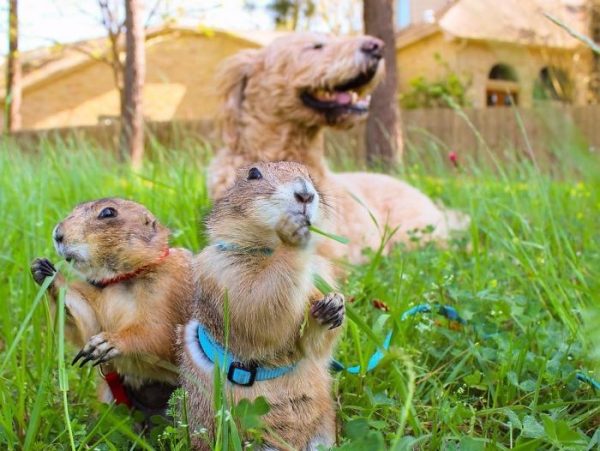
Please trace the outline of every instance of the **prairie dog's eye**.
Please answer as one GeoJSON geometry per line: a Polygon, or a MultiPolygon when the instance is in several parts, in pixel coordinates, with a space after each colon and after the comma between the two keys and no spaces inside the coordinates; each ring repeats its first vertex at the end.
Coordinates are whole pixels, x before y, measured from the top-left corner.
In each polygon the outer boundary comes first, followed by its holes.
{"type": "Polygon", "coordinates": [[[258,180],[262,179],[262,175],[260,171],[256,168],[254,167],[249,170],[248,177],[247,179],[250,180],[258,180]]]}
{"type": "Polygon", "coordinates": [[[322,49],[324,46],[324,44],[322,43],[315,43],[312,48],[315,50],[322,49]]]}
{"type": "Polygon", "coordinates": [[[100,219],[113,218],[117,216],[117,210],[111,207],[106,207],[99,212],[98,219],[100,219]]]}

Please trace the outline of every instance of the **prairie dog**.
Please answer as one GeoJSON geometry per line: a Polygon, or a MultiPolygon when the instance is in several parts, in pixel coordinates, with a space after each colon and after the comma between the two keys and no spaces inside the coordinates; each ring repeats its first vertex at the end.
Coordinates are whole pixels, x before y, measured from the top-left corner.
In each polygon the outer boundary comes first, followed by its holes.
{"type": "MultiPolygon", "coordinates": [[[[205,427],[211,435],[214,427],[214,414],[212,398],[214,361],[199,337],[202,329],[216,342],[223,345],[226,341],[224,310],[226,297],[229,311],[228,350],[243,369],[226,368],[228,390],[236,403],[243,398],[253,399],[264,395],[272,410],[264,417],[268,430],[265,440],[267,446],[284,449],[316,449],[317,445],[332,446],[335,440],[335,410],[330,391],[331,383],[328,367],[334,344],[344,317],[344,298],[339,293],[330,293],[324,296],[314,287],[313,277],[316,273],[328,278],[328,266],[315,252],[315,240],[309,229],[309,224],[319,224],[323,213],[323,199],[311,180],[306,168],[298,163],[281,162],[256,164],[251,167],[239,170],[236,182],[215,205],[207,221],[210,243],[194,260],[194,271],[198,298],[193,307],[192,319],[182,331],[182,356],[180,360],[182,384],[188,391],[188,414],[192,431],[205,427]],[[257,369],[290,368],[284,375],[262,380],[251,372],[257,369]],[[248,387],[231,380],[238,375],[248,387]]],[[[208,443],[195,439],[195,447],[208,450],[208,443]]]]}
{"type": "MultiPolygon", "coordinates": [[[[87,279],[68,283],[59,272],[48,290],[55,305],[60,288],[66,289],[65,306],[67,310],[65,330],[67,337],[74,345],[82,348],[74,361],[82,366],[88,362],[95,365],[107,364],[119,374],[127,386],[136,389],[148,382],[160,382],[176,385],[179,377],[172,370],[148,361],[149,354],[171,363],[176,363],[175,341],[177,325],[185,323],[193,296],[193,283],[191,275],[192,254],[184,249],[168,247],[169,230],[160,224],[145,207],[132,201],[115,198],[106,198],[78,205],[53,231],[53,240],[58,253],[73,265],[87,279]]],[[[33,278],[40,285],[45,278],[53,276],[56,270],[48,259],[35,259],[31,266],[33,278]]]]}

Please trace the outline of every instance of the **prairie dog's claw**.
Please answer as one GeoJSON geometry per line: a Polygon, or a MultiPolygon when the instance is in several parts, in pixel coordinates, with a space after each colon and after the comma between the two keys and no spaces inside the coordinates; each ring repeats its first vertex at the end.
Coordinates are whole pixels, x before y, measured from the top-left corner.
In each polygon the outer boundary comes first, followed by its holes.
{"type": "Polygon", "coordinates": [[[93,366],[95,366],[108,361],[120,355],[121,353],[102,332],[92,337],[84,347],[75,357],[72,362],[74,366],[79,360],[83,358],[79,366],[82,367],[89,361],[94,361],[93,366]]]}
{"type": "Polygon", "coordinates": [[[333,329],[339,327],[343,322],[345,315],[345,303],[343,295],[336,293],[329,293],[321,300],[314,303],[311,307],[311,314],[320,325],[329,326],[328,329],[333,329]]]}
{"type": "Polygon", "coordinates": [[[31,264],[30,269],[34,280],[38,285],[42,285],[45,279],[53,276],[57,272],[54,266],[48,259],[44,258],[36,258],[31,264]]]}

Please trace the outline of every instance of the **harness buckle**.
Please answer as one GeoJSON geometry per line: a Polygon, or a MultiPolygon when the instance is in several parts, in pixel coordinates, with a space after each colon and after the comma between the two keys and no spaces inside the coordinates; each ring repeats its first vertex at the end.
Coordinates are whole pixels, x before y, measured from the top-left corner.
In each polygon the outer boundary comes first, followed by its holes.
{"type": "Polygon", "coordinates": [[[248,387],[253,385],[255,381],[257,373],[257,365],[253,364],[245,365],[243,363],[234,361],[230,365],[228,371],[227,378],[231,383],[242,386],[248,387]],[[246,383],[242,383],[234,379],[236,369],[237,370],[246,371],[249,375],[249,379],[246,383]]]}

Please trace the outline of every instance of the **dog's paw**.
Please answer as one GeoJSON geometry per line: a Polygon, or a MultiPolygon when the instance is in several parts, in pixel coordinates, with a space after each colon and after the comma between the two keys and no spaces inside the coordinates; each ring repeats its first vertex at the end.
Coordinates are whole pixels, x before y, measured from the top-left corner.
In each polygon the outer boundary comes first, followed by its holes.
{"type": "Polygon", "coordinates": [[[320,325],[329,326],[328,329],[333,329],[339,327],[343,322],[345,315],[345,301],[343,295],[338,293],[329,293],[325,298],[314,303],[311,307],[311,314],[320,325]]]}
{"type": "Polygon", "coordinates": [[[306,245],[310,238],[310,231],[309,229],[310,223],[305,215],[301,214],[297,214],[285,213],[279,221],[276,227],[276,230],[279,237],[284,243],[294,246],[302,247],[306,245]]]}
{"type": "Polygon", "coordinates": [[[94,366],[104,363],[122,354],[121,353],[117,346],[111,341],[105,333],[101,333],[92,337],[80,352],[75,357],[72,362],[73,366],[81,359],[83,359],[80,364],[80,368],[84,366],[87,362],[92,361],[94,366]]]}
{"type": "Polygon", "coordinates": [[[38,285],[42,285],[45,279],[49,277],[53,277],[57,271],[52,263],[48,259],[42,258],[36,258],[31,264],[30,269],[34,280],[38,285]]]}

